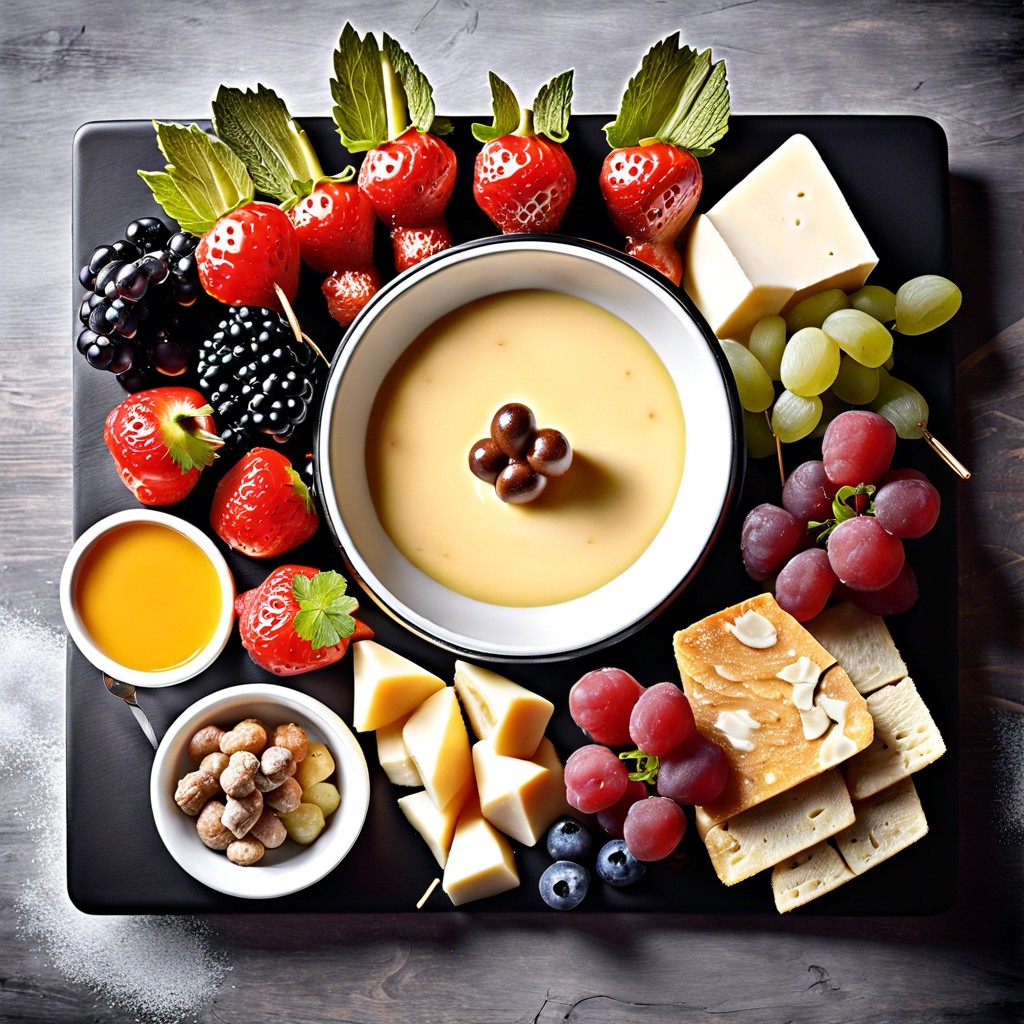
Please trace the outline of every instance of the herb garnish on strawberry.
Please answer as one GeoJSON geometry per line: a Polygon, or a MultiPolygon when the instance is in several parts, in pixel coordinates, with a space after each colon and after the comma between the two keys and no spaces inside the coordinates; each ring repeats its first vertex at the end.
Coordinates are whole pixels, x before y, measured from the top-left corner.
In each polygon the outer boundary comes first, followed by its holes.
{"type": "Polygon", "coordinates": [[[298,289],[300,262],[298,239],[287,215],[276,205],[254,200],[255,184],[244,164],[224,142],[212,136],[196,125],[154,122],[158,146],[168,162],[163,172],[138,171],[162,208],[185,231],[202,237],[195,252],[201,284],[210,295],[229,305],[282,309],[274,286],[280,287],[290,303],[298,289]]]}
{"type": "Polygon", "coordinates": [[[561,144],[568,138],[567,128],[571,104],[573,71],[569,70],[557,76],[541,88],[531,108],[521,108],[511,88],[493,72],[489,73],[494,116],[492,126],[473,124],[471,129],[475,138],[485,144],[475,160],[473,192],[479,206],[503,233],[527,231],[556,231],[560,225],[575,189],[576,173],[561,144]]]}
{"type": "Polygon", "coordinates": [[[603,128],[613,151],[606,157],[599,177],[601,190],[614,225],[626,238],[626,251],[681,284],[682,260],[674,244],[698,203],[702,186],[702,173],[698,159],[711,154],[728,129],[729,97],[724,62],[711,63],[710,49],[700,53],[680,43],[678,32],[652,46],[625,90],[617,118],[603,128]]]}
{"type": "Polygon", "coordinates": [[[354,182],[355,168],[349,165],[336,175],[326,176],[306,133],[291,116],[283,100],[272,90],[259,84],[254,92],[221,86],[213,103],[213,123],[216,134],[243,160],[259,191],[278,200],[295,226],[302,258],[313,270],[330,275],[322,286],[332,317],[346,326],[379,288],[380,278],[373,261],[375,213],[369,201],[360,194],[354,182]]]}
{"type": "Polygon", "coordinates": [[[401,46],[385,32],[381,47],[371,32],[361,39],[350,23],[346,23],[334,54],[335,77],[331,80],[333,115],[341,141],[350,153],[366,153],[359,172],[358,187],[390,231],[396,269],[401,271],[450,246],[451,238],[444,216],[456,180],[456,156],[438,136],[452,132],[451,122],[435,115],[432,89],[425,75],[401,46]]]}

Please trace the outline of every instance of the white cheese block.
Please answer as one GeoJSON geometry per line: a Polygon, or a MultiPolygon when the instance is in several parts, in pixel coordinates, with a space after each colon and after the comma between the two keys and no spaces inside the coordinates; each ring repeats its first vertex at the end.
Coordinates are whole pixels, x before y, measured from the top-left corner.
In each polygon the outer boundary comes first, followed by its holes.
{"type": "Polygon", "coordinates": [[[482,815],[492,824],[514,840],[528,846],[534,845],[556,818],[565,811],[566,804],[564,783],[561,775],[534,761],[499,755],[488,740],[479,740],[472,748],[474,770],[482,815]]]}
{"type": "Polygon", "coordinates": [[[496,753],[509,757],[528,758],[537,750],[555,708],[550,701],[518,684],[492,671],[458,660],[455,667],[455,687],[477,739],[490,741],[496,753]]]}
{"type": "Polygon", "coordinates": [[[402,786],[417,787],[423,784],[419,774],[405,744],[402,733],[409,714],[378,728],[375,733],[377,745],[378,761],[391,783],[402,786]]]}
{"type": "Polygon", "coordinates": [[[468,736],[454,689],[446,686],[427,698],[407,720],[403,729],[402,738],[425,788],[438,808],[442,809],[458,794],[472,774],[472,761],[468,736]]]}
{"type": "Polygon", "coordinates": [[[472,782],[468,780],[462,791],[441,810],[437,808],[426,790],[420,790],[397,799],[398,805],[407,819],[424,840],[442,869],[446,864],[459,814],[472,792],[472,782]]]}
{"type": "Polygon", "coordinates": [[[358,732],[376,730],[412,712],[429,696],[445,687],[444,681],[406,658],[370,639],[353,645],[353,721],[354,727],[358,732]]]}
{"type": "Polygon", "coordinates": [[[896,682],[907,676],[908,670],[882,617],[865,612],[848,602],[840,602],[804,624],[817,641],[841,664],[860,693],[866,695],[890,683],[896,682]]]}
{"type": "Polygon", "coordinates": [[[496,895],[519,886],[519,878],[512,849],[507,839],[482,816],[478,802],[470,799],[460,814],[444,871],[442,886],[455,906],[496,895]]]}
{"type": "Polygon", "coordinates": [[[752,328],[760,317],[785,311],[810,294],[832,287],[850,291],[861,287],[879,260],[822,158],[806,135],[793,135],[704,214],[693,219],[685,240],[683,286],[719,337],[746,341],[752,328]]]}
{"type": "Polygon", "coordinates": [[[833,890],[848,881],[856,877],[833,846],[825,840],[775,865],[773,869],[772,886],[776,906],[779,913],[785,913],[833,890]]]}

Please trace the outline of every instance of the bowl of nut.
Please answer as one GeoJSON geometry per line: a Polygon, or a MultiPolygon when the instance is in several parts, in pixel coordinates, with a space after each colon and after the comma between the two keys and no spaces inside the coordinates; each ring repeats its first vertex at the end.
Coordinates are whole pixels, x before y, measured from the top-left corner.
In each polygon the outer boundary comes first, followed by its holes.
{"type": "Polygon", "coordinates": [[[351,573],[382,608],[414,633],[459,655],[494,660],[546,661],[582,655],[616,642],[651,620],[694,578],[723,528],[739,490],[744,456],[740,406],[721,346],[685,295],[638,262],[599,244],[556,236],[524,234],[477,239],[426,260],[385,285],[352,323],[328,374],[318,426],[315,463],[324,515],[351,573]]]}
{"type": "Polygon", "coordinates": [[[338,715],[321,702],[301,692],[273,684],[248,683],[217,691],[191,705],[170,725],[157,750],[150,778],[150,797],[157,831],[167,850],[180,867],[204,885],[233,897],[266,899],[292,894],[321,880],[343,860],[357,840],[366,818],[370,791],[367,764],[358,742],[338,715]]]}

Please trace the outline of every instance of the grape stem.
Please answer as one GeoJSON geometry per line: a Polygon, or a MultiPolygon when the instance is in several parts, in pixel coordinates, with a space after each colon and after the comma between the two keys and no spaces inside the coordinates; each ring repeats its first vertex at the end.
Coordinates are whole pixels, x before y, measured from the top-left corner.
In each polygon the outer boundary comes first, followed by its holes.
{"type": "Polygon", "coordinates": [[[660,764],[659,756],[649,754],[639,749],[623,752],[617,756],[624,761],[636,761],[636,769],[628,773],[629,780],[653,783],[656,779],[660,764]]]}
{"type": "Polygon", "coordinates": [[[864,508],[857,508],[863,503],[855,501],[851,506],[849,500],[865,496],[869,499],[877,491],[874,485],[860,483],[855,487],[847,485],[837,491],[832,504],[833,518],[823,521],[810,521],[806,524],[809,531],[819,531],[816,536],[816,542],[827,542],[828,537],[839,523],[862,515],[874,515],[874,505],[869,500],[864,508]]]}
{"type": "Polygon", "coordinates": [[[959,477],[964,480],[970,479],[972,474],[946,446],[933,435],[924,421],[919,421],[918,426],[926,442],[959,477]]]}

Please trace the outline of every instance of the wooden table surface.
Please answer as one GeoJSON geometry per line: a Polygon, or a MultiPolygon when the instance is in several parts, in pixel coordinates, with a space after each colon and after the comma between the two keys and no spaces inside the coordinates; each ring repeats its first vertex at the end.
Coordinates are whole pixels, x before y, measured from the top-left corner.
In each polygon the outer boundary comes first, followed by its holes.
{"type": "MultiPolygon", "coordinates": [[[[253,1023],[264,1020],[385,1022],[823,1022],[1009,1022],[1024,1019],[1020,937],[1024,872],[1024,824],[1019,793],[1022,753],[999,743],[1024,712],[1021,646],[1024,377],[1024,144],[1024,19],[1020,3],[792,0],[725,2],[441,0],[281,4],[258,0],[152,3],[0,0],[0,232],[0,409],[0,607],[62,629],[55,584],[70,541],[70,302],[78,292],[68,275],[72,135],[81,122],[120,118],[190,119],[203,114],[219,82],[275,86],[298,117],[328,114],[329,55],[346,16],[362,30],[386,29],[412,52],[431,78],[442,111],[462,114],[490,109],[485,74],[492,68],[527,91],[569,65],[576,67],[575,111],[611,111],[639,56],[653,40],[672,31],[726,59],[736,113],[901,113],[934,117],[949,140],[955,276],[966,297],[956,323],[958,428],[953,447],[976,474],[959,491],[961,771],[961,877],[956,905],[942,916],[914,919],[800,917],[736,919],[530,916],[289,917],[285,914],[211,917],[212,943],[230,962],[232,973],[186,1019],[253,1023]],[[1009,787],[1016,806],[999,807],[1009,787]]],[[[19,935],[11,907],[33,867],[22,821],[0,815],[0,1019],[13,1023],[149,1019],[92,995],[19,935]]],[[[27,781],[6,779],[8,807],[33,799],[27,781]]],[[[62,690],[52,680],[44,699],[61,704],[62,690]]]]}

